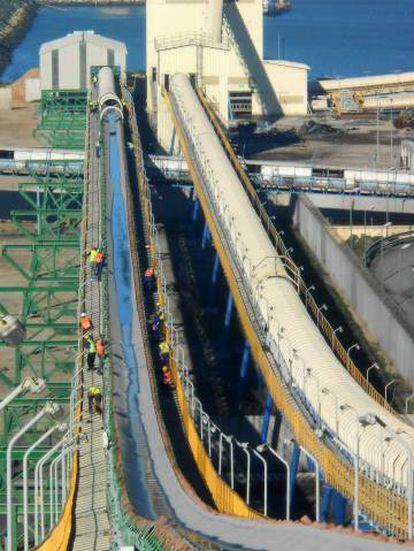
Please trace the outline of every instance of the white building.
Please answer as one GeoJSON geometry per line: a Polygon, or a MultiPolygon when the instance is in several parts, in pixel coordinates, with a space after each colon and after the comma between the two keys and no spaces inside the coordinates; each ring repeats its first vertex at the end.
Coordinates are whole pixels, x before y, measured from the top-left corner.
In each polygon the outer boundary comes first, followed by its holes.
{"type": "Polygon", "coordinates": [[[168,87],[169,80],[176,71],[192,74],[207,95],[215,104],[224,123],[228,123],[232,117],[273,117],[281,114],[290,115],[302,115],[307,113],[307,83],[309,66],[278,60],[263,60],[263,11],[262,0],[240,0],[236,1],[216,0],[147,0],[146,9],[147,37],[147,106],[150,118],[157,131],[160,142],[165,148],[169,147],[172,134],[172,125],[161,92],[163,87],[168,87]]]}
{"type": "Polygon", "coordinates": [[[127,49],[124,43],[98,35],[91,31],[76,31],[59,39],[42,44],[40,51],[40,75],[41,89],[81,89],[90,87],[90,67],[104,65],[119,66],[123,80],[126,74],[126,59],[127,49]]]}

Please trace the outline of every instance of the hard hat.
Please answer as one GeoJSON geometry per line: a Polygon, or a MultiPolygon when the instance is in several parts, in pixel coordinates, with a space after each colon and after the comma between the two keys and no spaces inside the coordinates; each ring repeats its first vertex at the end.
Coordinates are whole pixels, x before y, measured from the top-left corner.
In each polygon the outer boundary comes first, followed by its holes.
{"type": "Polygon", "coordinates": [[[85,317],[86,315],[87,314],[83,312],[82,314],[81,312],[81,317],[85,317]]]}
{"type": "Polygon", "coordinates": [[[162,369],[162,370],[165,374],[168,370],[168,367],[166,366],[165,365],[162,369]]]}
{"type": "Polygon", "coordinates": [[[92,243],[91,246],[91,248],[96,248],[97,244],[96,246],[96,243],[92,243]]]}

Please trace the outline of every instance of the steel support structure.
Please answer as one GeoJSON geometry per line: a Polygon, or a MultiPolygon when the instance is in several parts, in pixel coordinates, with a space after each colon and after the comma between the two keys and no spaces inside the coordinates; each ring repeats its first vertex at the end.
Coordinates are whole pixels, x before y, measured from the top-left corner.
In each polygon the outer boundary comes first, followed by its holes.
{"type": "MultiPolygon", "coordinates": [[[[28,180],[18,185],[18,192],[27,204],[27,210],[12,211],[11,216],[19,234],[27,238],[18,243],[14,241],[0,246],[0,262],[9,268],[10,278],[2,281],[0,289],[0,313],[14,314],[26,328],[26,339],[15,349],[10,349],[0,342],[0,354],[7,363],[0,372],[0,389],[12,389],[28,374],[40,377],[46,382],[46,390],[43,396],[15,398],[2,412],[0,439],[0,473],[5,473],[6,449],[13,435],[43,407],[46,399],[52,399],[68,411],[71,389],[71,379],[75,369],[78,350],[77,329],[78,325],[77,312],[80,253],[80,235],[83,212],[83,162],[41,161],[27,164],[28,180]]],[[[87,91],[47,91],[42,93],[41,122],[36,132],[37,137],[43,136],[52,147],[68,147],[84,149],[87,91]]],[[[22,461],[25,452],[46,430],[46,421],[41,421],[29,431],[12,453],[13,513],[13,551],[22,547],[23,527],[22,461]]],[[[36,463],[56,443],[56,437],[50,436],[30,457],[27,467],[28,481],[32,480],[36,463]]],[[[33,544],[33,531],[34,495],[30,490],[28,498],[29,539],[33,544]]],[[[0,474],[0,502],[5,503],[5,480],[0,474]]],[[[48,479],[44,482],[45,503],[49,503],[48,479]]],[[[5,540],[5,528],[0,528],[0,551],[5,540]]],[[[0,516],[7,514],[4,505],[0,510],[0,516]]],[[[50,513],[47,504],[44,512],[50,513]]]]}

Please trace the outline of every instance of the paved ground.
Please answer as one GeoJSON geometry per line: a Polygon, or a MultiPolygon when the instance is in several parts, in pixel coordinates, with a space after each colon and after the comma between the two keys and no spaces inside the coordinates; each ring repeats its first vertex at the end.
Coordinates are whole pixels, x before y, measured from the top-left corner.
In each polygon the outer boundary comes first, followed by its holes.
{"type": "Polygon", "coordinates": [[[10,147],[17,147],[21,148],[32,147],[39,147],[41,144],[33,137],[32,133],[38,124],[39,116],[39,103],[30,103],[22,107],[10,110],[0,110],[0,149],[6,149],[10,147]]]}
{"type": "MultiPolygon", "coordinates": [[[[377,137],[375,115],[353,116],[348,116],[341,119],[336,119],[326,115],[314,115],[305,117],[285,117],[275,124],[276,131],[270,138],[266,139],[260,135],[254,135],[249,138],[241,137],[239,150],[242,154],[245,143],[245,156],[261,159],[286,161],[302,163],[306,162],[324,166],[373,168],[375,164],[376,147],[377,137]],[[324,133],[320,132],[306,133],[302,131],[303,125],[312,121],[323,124],[327,124],[338,132],[336,133],[324,133]]],[[[388,168],[392,166],[399,166],[400,140],[410,138],[412,132],[393,130],[393,156],[391,162],[391,150],[390,146],[391,132],[391,126],[390,121],[380,121],[380,150],[378,168],[388,168]]]]}

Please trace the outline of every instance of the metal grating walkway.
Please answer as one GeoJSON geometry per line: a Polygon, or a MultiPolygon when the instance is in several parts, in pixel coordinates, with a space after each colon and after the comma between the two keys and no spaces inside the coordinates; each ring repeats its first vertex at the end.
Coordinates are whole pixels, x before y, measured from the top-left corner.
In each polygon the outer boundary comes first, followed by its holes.
{"type": "MultiPolygon", "coordinates": [[[[88,371],[85,367],[84,372],[84,398],[82,408],[82,435],[80,440],[79,459],[79,476],[78,487],[74,518],[75,537],[73,547],[73,551],[105,551],[110,549],[109,524],[106,497],[106,459],[103,444],[103,435],[104,431],[102,415],[96,413],[90,414],[88,410],[87,391],[92,386],[96,386],[102,389],[103,383],[102,376],[95,371],[88,371]]],[[[95,143],[98,139],[99,133],[99,123],[96,114],[90,114],[89,119],[88,147],[87,186],[85,197],[87,204],[86,212],[88,216],[86,242],[86,250],[90,250],[92,243],[101,244],[101,202],[99,180],[99,162],[95,150],[95,143]]],[[[87,262],[84,284],[85,284],[85,312],[92,318],[93,326],[93,337],[95,341],[101,332],[101,298],[100,283],[93,279],[87,262]]]]}

